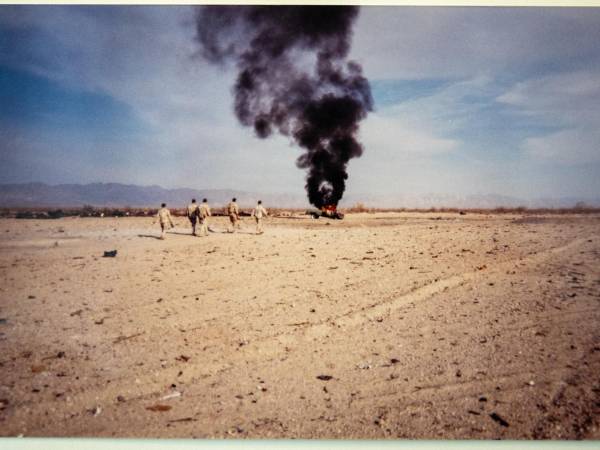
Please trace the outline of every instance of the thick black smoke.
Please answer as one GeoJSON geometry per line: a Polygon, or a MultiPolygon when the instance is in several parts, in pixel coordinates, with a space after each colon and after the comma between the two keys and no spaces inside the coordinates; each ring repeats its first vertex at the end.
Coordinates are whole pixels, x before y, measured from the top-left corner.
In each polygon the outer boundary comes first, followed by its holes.
{"type": "Polygon", "coordinates": [[[266,138],[275,130],[294,139],[305,151],[297,160],[297,166],[307,170],[306,187],[310,202],[317,207],[332,204],[337,205],[344,192],[348,160],[362,155],[362,146],[356,139],[358,124],[373,107],[369,83],[362,75],[362,69],[357,63],[344,61],[349,49],[352,25],[358,13],[358,8],[347,6],[208,6],[197,9],[197,38],[202,47],[202,56],[214,63],[235,62],[239,71],[234,89],[236,116],[243,125],[252,126],[259,137],[266,138]]]}

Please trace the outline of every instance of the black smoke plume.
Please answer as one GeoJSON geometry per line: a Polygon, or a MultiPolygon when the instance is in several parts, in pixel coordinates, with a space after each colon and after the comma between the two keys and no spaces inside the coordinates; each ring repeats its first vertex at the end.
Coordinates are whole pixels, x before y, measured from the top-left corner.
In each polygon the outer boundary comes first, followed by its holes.
{"type": "Polygon", "coordinates": [[[362,75],[361,65],[345,61],[350,45],[351,29],[359,8],[347,6],[206,6],[197,9],[197,37],[204,58],[213,63],[235,62],[239,71],[234,88],[236,116],[243,125],[252,126],[259,137],[266,138],[276,130],[284,135],[292,137],[305,151],[297,160],[297,166],[307,170],[306,186],[309,201],[318,208],[329,204],[337,205],[344,192],[348,160],[361,156],[363,148],[356,138],[359,123],[372,108],[372,99],[369,83],[362,75]]]}

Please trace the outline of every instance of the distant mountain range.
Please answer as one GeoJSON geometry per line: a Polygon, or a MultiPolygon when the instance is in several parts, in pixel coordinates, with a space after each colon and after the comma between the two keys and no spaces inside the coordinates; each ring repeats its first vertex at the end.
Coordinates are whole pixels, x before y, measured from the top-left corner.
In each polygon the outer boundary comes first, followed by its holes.
{"type": "MultiPolygon", "coordinates": [[[[227,203],[232,197],[236,197],[241,206],[253,206],[257,199],[262,199],[265,204],[272,207],[306,208],[310,206],[305,196],[290,194],[270,194],[222,189],[211,189],[201,190],[184,188],[178,189],[166,189],[159,186],[143,186],[107,183],[49,185],[42,183],[25,183],[21,184],[0,184],[0,207],[80,207],[84,205],[91,205],[97,207],[155,207],[164,201],[171,207],[185,206],[193,197],[200,201],[205,197],[215,206],[227,203]]],[[[399,195],[349,194],[342,201],[340,206],[349,207],[359,202],[368,207],[397,208],[401,207],[414,208],[448,207],[461,208],[484,208],[507,207],[551,208],[570,207],[583,203],[588,206],[600,207],[600,199],[570,198],[542,198],[529,201],[517,198],[497,195],[473,195],[465,196],[438,194],[416,195],[399,195]]]]}
{"type": "Polygon", "coordinates": [[[199,203],[204,197],[208,198],[211,204],[217,205],[229,202],[231,198],[236,197],[240,205],[254,205],[258,199],[262,199],[266,204],[279,204],[291,207],[303,207],[308,205],[306,199],[291,195],[270,195],[224,189],[211,189],[201,190],[184,188],[176,189],[166,189],[157,185],[147,186],[128,185],[116,183],[71,184],[49,185],[42,183],[26,183],[24,184],[0,184],[0,207],[79,207],[85,205],[90,205],[98,207],[158,207],[163,201],[172,207],[185,206],[195,197],[199,203]]]}

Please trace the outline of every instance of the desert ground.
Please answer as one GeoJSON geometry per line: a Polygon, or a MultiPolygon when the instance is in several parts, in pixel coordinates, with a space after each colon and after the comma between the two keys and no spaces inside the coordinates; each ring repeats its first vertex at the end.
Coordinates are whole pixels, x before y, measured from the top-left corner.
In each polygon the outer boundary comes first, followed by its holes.
{"type": "Polygon", "coordinates": [[[0,219],[0,435],[116,437],[454,439],[600,439],[600,215],[553,215],[422,213],[349,214],[340,221],[304,216],[267,219],[264,235],[254,235],[254,223],[247,217],[236,234],[225,233],[227,218],[211,217],[209,237],[192,237],[187,219],[179,217],[165,240],[158,240],[159,228],[152,218],[66,218],[55,220],[0,219]],[[102,257],[108,250],[118,250],[117,257],[102,257]]]}

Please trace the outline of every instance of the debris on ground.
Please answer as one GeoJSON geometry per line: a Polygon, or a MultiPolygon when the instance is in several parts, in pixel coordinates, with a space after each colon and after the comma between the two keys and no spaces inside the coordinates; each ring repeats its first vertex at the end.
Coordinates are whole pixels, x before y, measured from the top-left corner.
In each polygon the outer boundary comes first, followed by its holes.
{"type": "Polygon", "coordinates": [[[227,434],[232,435],[233,435],[236,433],[243,433],[244,431],[244,429],[238,426],[235,426],[231,428],[227,431],[227,434]]]}
{"type": "Polygon", "coordinates": [[[114,250],[110,251],[104,251],[103,257],[116,257],[117,253],[117,250],[114,250]]]}
{"type": "Polygon", "coordinates": [[[165,400],[179,397],[183,394],[182,393],[178,391],[176,391],[172,393],[164,396],[160,399],[162,400],[165,400]]]}
{"type": "Polygon", "coordinates": [[[316,378],[320,380],[327,381],[332,379],[333,377],[329,375],[318,375],[316,378]]]}
{"type": "Polygon", "coordinates": [[[505,427],[508,427],[509,425],[510,424],[496,413],[494,412],[490,414],[490,416],[493,420],[497,422],[501,425],[505,427]]]}
{"type": "Polygon", "coordinates": [[[142,332],[127,336],[118,336],[113,342],[114,344],[137,337],[144,334],[146,332],[142,332]]]}
{"type": "Polygon", "coordinates": [[[195,421],[198,420],[193,418],[193,417],[186,417],[184,418],[169,420],[168,423],[185,422],[195,421]]]}
{"type": "Polygon", "coordinates": [[[91,414],[95,417],[101,414],[102,410],[103,409],[99,406],[96,406],[96,407],[89,409],[86,410],[87,412],[91,414]]]}
{"type": "Polygon", "coordinates": [[[155,412],[162,412],[170,410],[172,407],[168,405],[158,404],[157,404],[150,406],[146,407],[146,409],[155,412]]]}
{"type": "Polygon", "coordinates": [[[64,358],[66,354],[64,351],[60,351],[55,355],[53,355],[42,358],[42,361],[53,359],[57,359],[64,358]]]}

